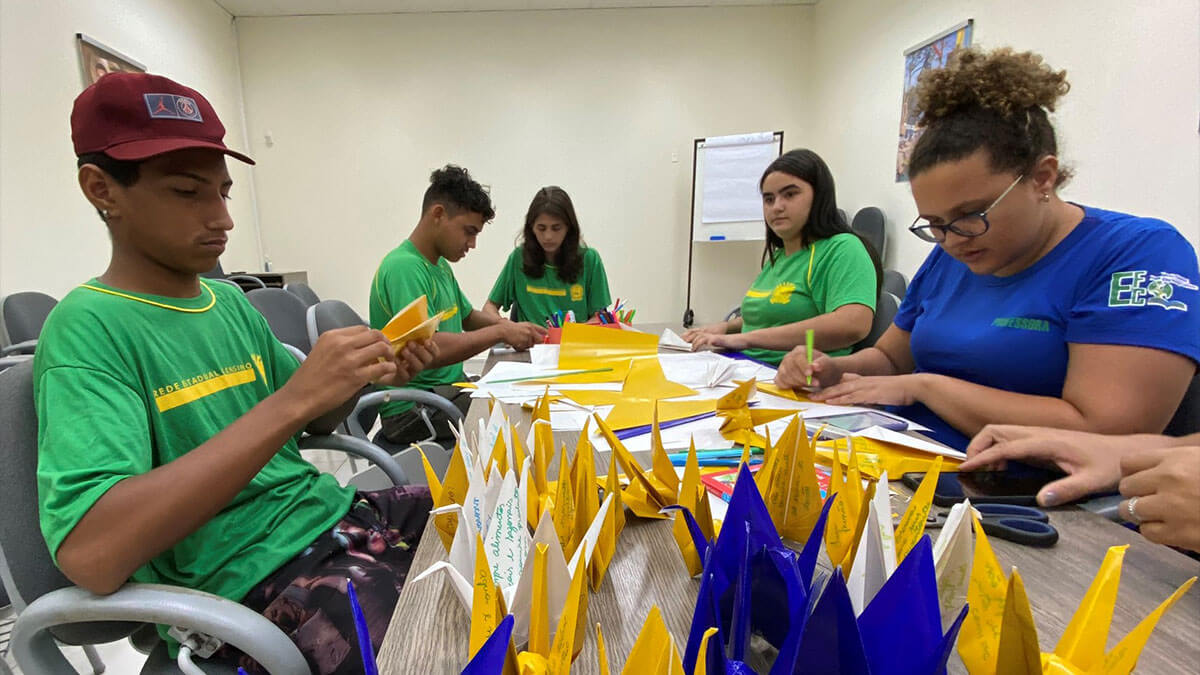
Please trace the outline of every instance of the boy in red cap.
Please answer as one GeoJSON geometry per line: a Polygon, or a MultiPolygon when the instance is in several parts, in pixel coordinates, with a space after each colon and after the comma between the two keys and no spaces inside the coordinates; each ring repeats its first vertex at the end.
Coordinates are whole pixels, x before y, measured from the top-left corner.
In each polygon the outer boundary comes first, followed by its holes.
{"type": "MultiPolygon", "coordinates": [[[[41,529],[57,565],[74,583],[98,593],[112,593],[128,580],[185,586],[240,601],[276,622],[297,643],[316,673],[355,672],[361,668],[345,594],[345,577],[355,577],[376,646],[381,640],[432,504],[426,487],[405,487],[359,495],[302,459],[294,439],[317,418],[340,407],[368,383],[403,384],[428,365],[438,352],[432,343],[411,344],[397,356],[380,333],[359,326],[324,333],[302,365],[273,337],[263,317],[230,285],[204,282],[199,275],[215,266],[233,226],[225,204],[232,186],[224,156],[254,163],[223,144],[224,128],[210,104],[197,92],[158,75],[118,73],[103,77],[77,97],[71,118],[80,189],[100,214],[112,237],[112,256],[106,272],[69,292],[47,319],[35,356],[34,387],[39,423],[38,481],[41,529]]],[[[226,646],[226,659],[240,655],[226,646]]]]}

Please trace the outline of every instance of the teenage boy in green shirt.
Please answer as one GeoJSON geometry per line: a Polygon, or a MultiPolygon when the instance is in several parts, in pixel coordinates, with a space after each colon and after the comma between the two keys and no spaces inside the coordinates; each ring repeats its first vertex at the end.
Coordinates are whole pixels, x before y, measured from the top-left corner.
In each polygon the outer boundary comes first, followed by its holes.
{"type": "MultiPolygon", "coordinates": [[[[501,341],[521,351],[545,339],[546,329],[530,323],[517,323],[474,309],[456,281],[450,264],[461,260],[474,246],[483,226],[495,216],[488,192],[462,168],[450,164],[433,172],[423,199],[421,216],[410,237],[384,257],[371,283],[369,307],[371,328],[381,329],[397,312],[422,295],[427,297],[429,315],[447,311],[432,341],[438,345],[439,353],[430,366],[408,382],[408,387],[434,392],[450,400],[465,413],[470,403],[469,392],[451,385],[466,379],[461,362],[501,341]]],[[[431,432],[420,412],[424,409],[438,442],[450,447],[454,440],[447,415],[436,409],[407,402],[389,402],[380,407],[383,435],[389,442],[404,446],[427,439],[431,432]]]]}
{"type": "MultiPolygon", "coordinates": [[[[353,565],[375,644],[380,643],[431,506],[427,488],[407,487],[357,495],[301,458],[295,439],[303,429],[329,431],[338,420],[313,421],[344,404],[369,382],[402,384],[436,357],[436,344],[417,344],[396,355],[380,333],[359,326],[325,333],[301,365],[289,354],[238,289],[198,277],[215,266],[233,226],[225,204],[232,186],[224,155],[254,163],[223,144],[224,129],[210,104],[197,92],[158,75],[122,73],[106,75],[78,96],[70,119],[81,190],[100,214],[112,238],[109,269],[67,294],[46,320],[34,365],[34,396],[39,419],[38,478],[41,530],[57,566],[76,584],[99,594],[112,593],[128,580],[185,586],[239,601],[267,616],[295,641],[316,673],[354,672],[361,668],[353,624],[346,621],[345,577],[353,565]]],[[[255,668],[248,658],[226,645],[219,656],[255,668]]]]}

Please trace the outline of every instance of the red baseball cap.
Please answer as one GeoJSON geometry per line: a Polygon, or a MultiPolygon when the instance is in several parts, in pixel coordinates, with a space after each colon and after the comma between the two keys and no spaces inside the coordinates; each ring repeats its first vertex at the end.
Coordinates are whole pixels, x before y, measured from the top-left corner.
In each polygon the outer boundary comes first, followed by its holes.
{"type": "Polygon", "coordinates": [[[71,116],[72,139],[76,156],[100,152],[118,160],[139,161],[169,152],[190,148],[211,148],[252,165],[254,161],[246,155],[229,149],[223,142],[225,130],[210,103],[198,92],[165,77],[142,73],[112,73],[102,77],[86,89],[76,98],[71,116]]]}

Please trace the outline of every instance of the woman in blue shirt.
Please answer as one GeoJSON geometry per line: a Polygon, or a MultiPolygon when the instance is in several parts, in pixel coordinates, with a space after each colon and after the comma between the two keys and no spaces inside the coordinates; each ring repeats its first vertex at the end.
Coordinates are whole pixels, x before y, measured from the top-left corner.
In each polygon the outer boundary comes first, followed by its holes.
{"type": "Polygon", "coordinates": [[[960,449],[987,423],[1013,423],[1109,433],[1161,432],[1179,404],[1200,359],[1200,275],[1193,246],[1166,222],[1078,205],[1061,199],[1056,191],[1070,175],[1058,162],[1055,132],[1046,114],[1069,88],[1064,71],[1053,71],[1036,54],[1001,49],[988,53],[972,49],[957,53],[947,68],[925,72],[916,91],[924,132],[913,151],[909,170],[912,193],[920,214],[909,229],[918,237],[938,244],[915,276],[894,323],[873,348],[836,358],[821,355],[808,364],[802,350],[795,350],[783,361],[776,381],[783,386],[800,386],[810,373],[823,389],[813,398],[835,404],[881,404],[933,429],[935,438],[960,449]]]}

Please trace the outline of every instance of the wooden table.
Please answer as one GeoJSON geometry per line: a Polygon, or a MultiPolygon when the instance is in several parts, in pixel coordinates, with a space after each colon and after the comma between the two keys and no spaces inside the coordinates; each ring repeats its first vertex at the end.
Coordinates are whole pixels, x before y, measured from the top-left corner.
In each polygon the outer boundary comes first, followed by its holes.
{"type": "MultiPolygon", "coordinates": [[[[1029,548],[994,538],[990,539],[1002,566],[1019,568],[1029,594],[1043,652],[1052,650],[1081,601],[1109,546],[1129,543],[1109,639],[1110,648],[1190,576],[1200,576],[1200,562],[1142,538],[1139,534],[1076,507],[1051,511],[1051,522],[1060,532],[1059,544],[1049,549],[1029,548]]],[[[689,578],[666,521],[640,521],[630,515],[599,593],[590,594],[586,640],[571,673],[597,674],[594,625],[602,624],[611,672],[619,673],[651,606],[658,605],[681,653],[686,641],[699,582],[689,578]]],[[[435,675],[458,673],[467,662],[470,617],[447,582],[441,576],[404,587],[377,662],[384,675],[427,673],[435,675]]],[[[1138,672],[1154,674],[1200,673],[1200,589],[1192,588],[1159,623],[1139,663],[1138,672]]],[[[435,529],[427,526],[410,573],[410,579],[446,555],[435,529]]],[[[523,436],[530,417],[517,406],[505,406],[523,436]]],[[[556,441],[573,449],[578,432],[555,432],[556,441]]],[[[486,405],[476,401],[467,417],[469,425],[486,412],[486,405]]],[[[966,673],[956,654],[951,660],[950,672],[966,673]]],[[[598,454],[598,471],[607,471],[607,451],[598,454]]],[[[497,360],[521,359],[523,354],[489,358],[485,370],[497,360]]]]}

